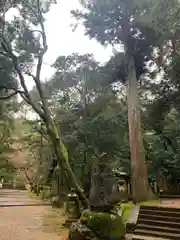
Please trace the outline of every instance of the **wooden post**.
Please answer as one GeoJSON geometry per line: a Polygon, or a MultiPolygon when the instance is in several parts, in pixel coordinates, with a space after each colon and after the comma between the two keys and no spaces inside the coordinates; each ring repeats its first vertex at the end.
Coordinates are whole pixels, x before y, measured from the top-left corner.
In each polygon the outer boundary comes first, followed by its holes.
{"type": "Polygon", "coordinates": [[[130,180],[128,183],[128,194],[131,195],[131,191],[130,180]]]}
{"type": "Polygon", "coordinates": [[[158,192],[157,181],[154,181],[154,193],[157,194],[158,194],[158,192]]]}

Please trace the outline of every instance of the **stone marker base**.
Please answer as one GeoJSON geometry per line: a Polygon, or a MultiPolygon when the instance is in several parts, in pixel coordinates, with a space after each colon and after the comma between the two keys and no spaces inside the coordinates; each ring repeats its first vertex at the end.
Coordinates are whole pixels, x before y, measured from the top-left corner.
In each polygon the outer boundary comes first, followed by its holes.
{"type": "Polygon", "coordinates": [[[74,223],[75,223],[79,220],[76,218],[68,218],[63,225],[68,228],[74,223]]]}
{"type": "Polygon", "coordinates": [[[84,210],[82,214],[80,220],[81,224],[85,225],[88,228],[92,231],[94,232],[95,236],[96,236],[100,239],[107,240],[120,240],[124,239],[125,233],[125,227],[121,216],[119,216],[116,214],[110,213],[96,212],[88,210],[84,210]]]}
{"type": "Polygon", "coordinates": [[[128,221],[126,225],[126,231],[127,233],[131,233],[133,234],[135,230],[137,222],[140,209],[140,207],[138,206],[133,207],[130,211],[130,215],[128,221]]]}
{"type": "Polygon", "coordinates": [[[91,229],[90,229],[83,224],[79,223],[81,222],[75,222],[77,223],[72,223],[72,224],[70,228],[69,233],[68,240],[100,240],[91,229]]]}

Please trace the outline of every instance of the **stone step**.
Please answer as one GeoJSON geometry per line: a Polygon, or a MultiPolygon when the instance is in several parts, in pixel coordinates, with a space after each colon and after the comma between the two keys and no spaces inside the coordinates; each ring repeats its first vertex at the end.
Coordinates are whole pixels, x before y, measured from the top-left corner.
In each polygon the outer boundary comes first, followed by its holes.
{"type": "Polygon", "coordinates": [[[176,222],[180,222],[180,216],[177,216],[179,217],[173,215],[169,216],[164,216],[163,214],[161,215],[156,214],[158,215],[144,214],[142,214],[141,211],[138,217],[139,221],[140,219],[144,219],[148,218],[150,220],[158,220],[163,221],[174,222],[172,221],[176,222]]]}
{"type": "Polygon", "coordinates": [[[127,223],[126,226],[126,232],[130,234],[133,234],[136,228],[136,224],[132,223],[127,223]]]}
{"type": "Polygon", "coordinates": [[[160,194],[160,198],[167,199],[179,199],[180,197],[180,195],[176,195],[170,194],[171,195],[165,194],[161,195],[160,194]]]}
{"type": "Polygon", "coordinates": [[[147,215],[147,219],[138,219],[137,224],[143,224],[153,226],[159,226],[166,227],[175,228],[173,229],[179,228],[180,230],[180,222],[174,222],[164,221],[160,221],[148,219],[148,217],[147,215]]]}
{"type": "Polygon", "coordinates": [[[180,218],[180,212],[173,211],[169,210],[170,211],[165,210],[167,211],[159,210],[154,210],[156,211],[149,209],[141,209],[140,207],[140,214],[143,214],[147,216],[152,215],[156,215],[171,216],[175,216],[173,217],[177,216],[175,217],[180,218]]]}
{"type": "Polygon", "coordinates": [[[161,232],[149,230],[148,230],[139,229],[135,230],[135,235],[145,236],[158,237],[167,239],[172,240],[179,240],[180,238],[180,234],[172,233],[165,232],[161,232]]]}
{"type": "Polygon", "coordinates": [[[180,213],[180,208],[172,208],[160,206],[142,206],[141,205],[140,210],[146,210],[151,211],[149,210],[155,211],[170,212],[175,212],[180,213]]]}
{"type": "Polygon", "coordinates": [[[136,240],[157,239],[180,240],[180,208],[172,208],[156,206],[142,206],[141,205],[136,227],[132,239],[136,240]]]}
{"type": "Polygon", "coordinates": [[[142,229],[146,231],[147,230],[155,231],[159,232],[163,232],[174,233],[180,234],[180,229],[178,228],[163,227],[161,226],[155,226],[143,224],[138,224],[136,227],[136,229],[142,229]]]}
{"type": "Polygon", "coordinates": [[[132,240],[164,240],[169,240],[169,238],[159,238],[157,237],[154,239],[154,237],[147,236],[143,236],[133,235],[132,240]]]}

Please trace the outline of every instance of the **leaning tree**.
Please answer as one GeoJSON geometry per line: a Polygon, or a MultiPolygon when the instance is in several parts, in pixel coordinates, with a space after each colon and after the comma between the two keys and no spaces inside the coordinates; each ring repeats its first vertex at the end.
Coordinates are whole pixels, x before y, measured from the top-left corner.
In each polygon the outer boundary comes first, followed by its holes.
{"type": "MultiPolygon", "coordinates": [[[[12,76],[19,81],[14,85],[8,85],[6,81],[2,83],[0,87],[3,92],[3,97],[8,99],[14,95],[19,94],[24,101],[29,104],[44,123],[46,132],[50,142],[52,143],[54,153],[57,159],[58,164],[63,170],[66,181],[70,182],[70,185],[75,188],[84,206],[88,207],[88,201],[85,196],[82,189],[78,183],[70,165],[69,162],[67,149],[62,141],[59,130],[48,106],[48,102],[41,83],[41,71],[43,62],[43,58],[48,49],[47,41],[44,24],[45,19],[44,14],[48,12],[53,1],[43,0],[18,0],[10,4],[8,8],[4,8],[1,20],[0,47],[0,57],[5,61],[7,61],[12,71],[11,77],[12,76]],[[27,86],[27,76],[33,80],[39,96],[39,101],[34,101],[34,100],[27,86]],[[6,20],[6,16],[12,8],[17,10],[16,11],[12,20],[6,20]]],[[[3,71],[6,72],[6,67],[3,66],[3,71]]]]}

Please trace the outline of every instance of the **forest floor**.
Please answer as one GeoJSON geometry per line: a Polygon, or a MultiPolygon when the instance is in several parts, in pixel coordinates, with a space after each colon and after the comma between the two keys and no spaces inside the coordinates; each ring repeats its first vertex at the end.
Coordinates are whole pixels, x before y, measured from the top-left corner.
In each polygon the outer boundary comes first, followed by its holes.
{"type": "Polygon", "coordinates": [[[0,189],[0,218],[1,216],[0,225],[0,240],[41,240],[39,239],[48,240],[63,240],[67,239],[67,230],[63,229],[62,225],[65,220],[65,216],[62,210],[52,209],[52,207],[47,205],[43,205],[40,200],[31,199],[26,195],[26,191],[12,190],[8,190],[0,189]]]}

